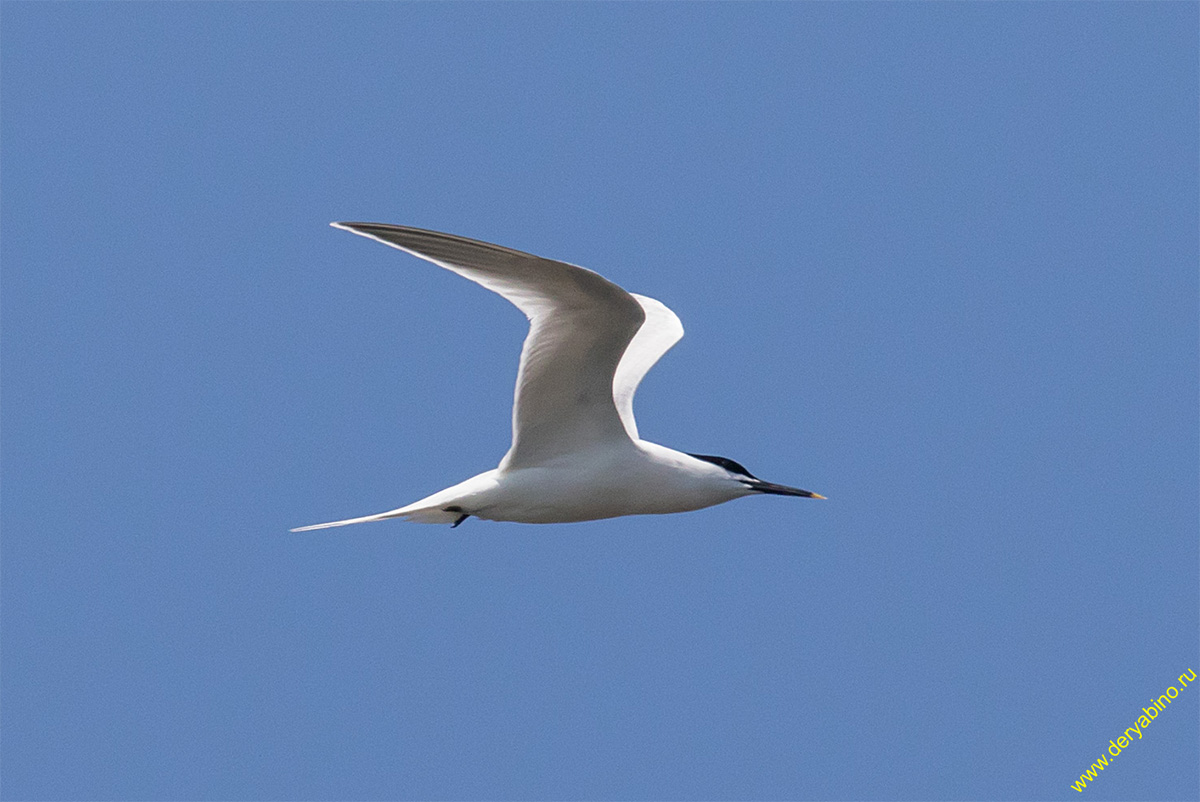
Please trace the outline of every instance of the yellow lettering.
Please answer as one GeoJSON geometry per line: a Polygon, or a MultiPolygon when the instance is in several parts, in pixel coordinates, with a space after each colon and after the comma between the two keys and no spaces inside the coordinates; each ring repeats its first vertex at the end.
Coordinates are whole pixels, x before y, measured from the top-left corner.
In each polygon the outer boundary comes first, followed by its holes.
{"type": "MultiPolygon", "coordinates": [[[[1082,792],[1089,780],[1095,780],[1099,772],[1109,765],[1108,754],[1114,757],[1131,744],[1133,739],[1130,733],[1136,733],[1139,740],[1143,738],[1144,730],[1159,713],[1165,711],[1167,705],[1179,696],[1179,688],[1170,685],[1164,694],[1152,701],[1151,706],[1142,708],[1143,715],[1137,717],[1137,723],[1125,730],[1124,734],[1109,742],[1110,746],[1079,778],[1079,782],[1073,782],[1072,786],[1078,792],[1082,792]]],[[[1195,670],[1189,668],[1187,672],[1178,677],[1179,686],[1186,688],[1189,681],[1194,682],[1197,678],[1195,670]]]]}

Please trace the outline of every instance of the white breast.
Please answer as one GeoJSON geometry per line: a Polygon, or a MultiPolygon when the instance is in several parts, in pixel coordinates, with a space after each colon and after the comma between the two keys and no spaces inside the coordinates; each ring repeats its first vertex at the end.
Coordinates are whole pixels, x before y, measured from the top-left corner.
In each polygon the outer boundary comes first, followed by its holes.
{"type": "Polygon", "coordinates": [[[748,494],[744,487],[729,478],[725,471],[694,459],[685,454],[651,443],[640,441],[625,448],[602,449],[570,456],[543,466],[491,473],[495,483],[473,497],[460,500],[464,510],[482,519],[531,523],[575,522],[635,514],[663,514],[695,510],[721,503],[748,494]]]}

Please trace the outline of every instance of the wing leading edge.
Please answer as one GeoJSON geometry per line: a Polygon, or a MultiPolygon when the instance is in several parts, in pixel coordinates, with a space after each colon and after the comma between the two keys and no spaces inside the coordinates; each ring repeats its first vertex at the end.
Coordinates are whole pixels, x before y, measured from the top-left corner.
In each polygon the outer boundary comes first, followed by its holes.
{"type": "Polygon", "coordinates": [[[523,345],[514,398],[512,446],[499,467],[503,469],[537,466],[560,456],[619,441],[638,438],[631,404],[636,390],[647,371],[678,341],[684,332],[676,315],[656,300],[632,294],[588,269],[475,240],[421,229],[372,223],[333,223],[337,227],[380,241],[457,273],[506,298],[530,319],[530,330],[523,345]]]}

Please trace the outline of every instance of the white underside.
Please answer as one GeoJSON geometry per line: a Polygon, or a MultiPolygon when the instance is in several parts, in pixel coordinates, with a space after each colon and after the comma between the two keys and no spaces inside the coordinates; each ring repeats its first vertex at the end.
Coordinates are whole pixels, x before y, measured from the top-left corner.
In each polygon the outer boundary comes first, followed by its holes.
{"type": "Polygon", "coordinates": [[[573,522],[628,515],[674,513],[712,506],[753,492],[724,468],[640,439],[631,404],[644,374],[684,335],[676,314],[655,299],[629,293],[590,270],[498,246],[441,233],[375,223],[334,224],[437,264],[505,297],[529,317],[531,328],[523,346],[514,399],[512,446],[498,467],[406,506],[384,513],[304,527],[300,531],[396,518],[425,523],[455,523],[467,515],[489,520],[529,523],[573,522]]]}
{"type": "Polygon", "coordinates": [[[630,515],[686,512],[719,504],[752,492],[722,469],[666,447],[643,441],[566,456],[537,467],[506,470],[497,467],[404,507],[379,514],[305,527],[301,531],[397,518],[420,523],[452,524],[465,515],[487,520],[526,523],[566,523],[630,515]]]}

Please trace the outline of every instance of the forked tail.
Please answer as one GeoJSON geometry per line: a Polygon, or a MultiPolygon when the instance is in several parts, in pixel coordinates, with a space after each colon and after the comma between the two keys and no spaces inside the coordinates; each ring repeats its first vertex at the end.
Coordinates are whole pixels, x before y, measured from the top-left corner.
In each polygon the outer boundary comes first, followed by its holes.
{"type": "Polygon", "coordinates": [[[305,526],[291,529],[290,532],[302,532],[344,526],[352,524],[371,522],[383,520],[396,517],[402,517],[398,512],[388,512],[367,516],[305,526]]]}
{"type": "Polygon", "coordinates": [[[302,532],[384,520],[398,518],[417,523],[448,523],[456,525],[465,517],[460,508],[445,509],[437,506],[416,507],[416,505],[410,505],[399,509],[372,515],[294,528],[290,532],[302,532]]]}

